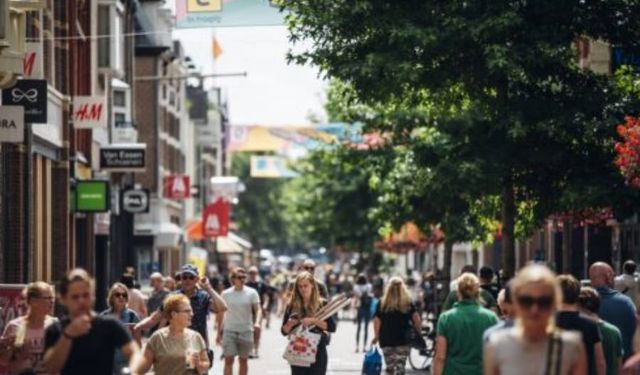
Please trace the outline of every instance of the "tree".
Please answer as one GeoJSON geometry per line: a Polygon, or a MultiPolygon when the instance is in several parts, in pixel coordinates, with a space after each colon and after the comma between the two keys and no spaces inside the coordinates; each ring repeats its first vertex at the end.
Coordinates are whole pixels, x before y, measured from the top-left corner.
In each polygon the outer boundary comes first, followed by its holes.
{"type": "MultiPolygon", "coordinates": [[[[513,275],[515,262],[514,243],[518,209],[524,202],[539,219],[561,207],[582,206],[584,201],[572,201],[570,193],[584,189],[580,184],[592,177],[594,172],[606,171],[602,180],[611,182],[611,141],[615,136],[613,124],[620,123],[627,103],[611,78],[580,69],[576,64],[577,52],[571,47],[578,38],[587,37],[622,47],[632,47],[640,41],[640,24],[635,20],[640,9],[640,1],[629,0],[569,1],[435,1],[341,0],[328,2],[304,0],[283,0],[283,7],[290,11],[288,22],[292,42],[311,41],[312,49],[292,52],[290,57],[293,62],[316,64],[327,76],[347,82],[355,89],[358,99],[366,103],[390,103],[419,99],[425,96],[440,109],[453,107],[459,111],[431,123],[448,141],[456,156],[454,165],[472,164],[480,181],[464,194],[475,199],[499,195],[502,208],[503,268],[507,275],[513,275]]],[[[391,124],[395,134],[409,134],[412,123],[391,124]]]]}

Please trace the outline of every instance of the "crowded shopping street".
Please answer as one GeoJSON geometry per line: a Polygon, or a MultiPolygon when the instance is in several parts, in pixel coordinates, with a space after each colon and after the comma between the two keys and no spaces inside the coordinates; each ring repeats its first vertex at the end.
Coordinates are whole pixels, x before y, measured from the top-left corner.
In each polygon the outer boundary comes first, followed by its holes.
{"type": "Polygon", "coordinates": [[[640,375],[640,0],[0,0],[0,375],[405,375],[640,375]]]}

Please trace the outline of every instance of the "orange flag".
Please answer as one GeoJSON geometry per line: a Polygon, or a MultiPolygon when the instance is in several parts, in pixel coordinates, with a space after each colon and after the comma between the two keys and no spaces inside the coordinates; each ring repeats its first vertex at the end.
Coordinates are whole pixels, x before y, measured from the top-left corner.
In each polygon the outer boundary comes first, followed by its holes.
{"type": "Polygon", "coordinates": [[[213,50],[213,54],[214,60],[217,60],[219,58],[223,51],[219,43],[215,37],[214,36],[212,48],[213,50]]]}

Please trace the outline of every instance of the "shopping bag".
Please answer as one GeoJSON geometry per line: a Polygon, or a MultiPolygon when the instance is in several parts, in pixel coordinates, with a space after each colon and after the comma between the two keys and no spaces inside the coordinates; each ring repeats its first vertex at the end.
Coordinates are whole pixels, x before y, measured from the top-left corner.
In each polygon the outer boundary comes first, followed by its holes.
{"type": "Polygon", "coordinates": [[[321,338],[321,334],[311,332],[307,329],[303,328],[299,328],[289,335],[289,342],[282,357],[292,366],[309,367],[316,361],[317,349],[321,338]]]}
{"type": "Polygon", "coordinates": [[[382,368],[382,357],[377,347],[372,346],[369,351],[365,354],[364,358],[362,371],[362,375],[380,375],[382,368]]]}

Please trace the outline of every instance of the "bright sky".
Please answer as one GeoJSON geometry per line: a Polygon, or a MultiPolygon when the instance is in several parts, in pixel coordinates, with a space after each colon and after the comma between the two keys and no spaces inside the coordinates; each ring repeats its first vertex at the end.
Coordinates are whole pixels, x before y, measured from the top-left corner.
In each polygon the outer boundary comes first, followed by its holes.
{"type": "MultiPolygon", "coordinates": [[[[309,66],[287,65],[286,54],[289,48],[286,27],[270,26],[268,27],[239,27],[211,29],[181,29],[174,31],[173,38],[181,41],[188,56],[192,58],[196,66],[204,73],[229,73],[246,72],[248,77],[233,77],[208,79],[204,85],[211,84],[222,87],[227,94],[231,125],[307,125],[309,114],[320,115],[323,120],[325,116],[322,106],[324,102],[326,83],[318,77],[318,69],[309,66]],[[212,39],[215,34],[222,49],[222,54],[214,64],[212,49],[212,39]]],[[[169,1],[168,6],[173,7],[173,1],[169,1]]]]}

